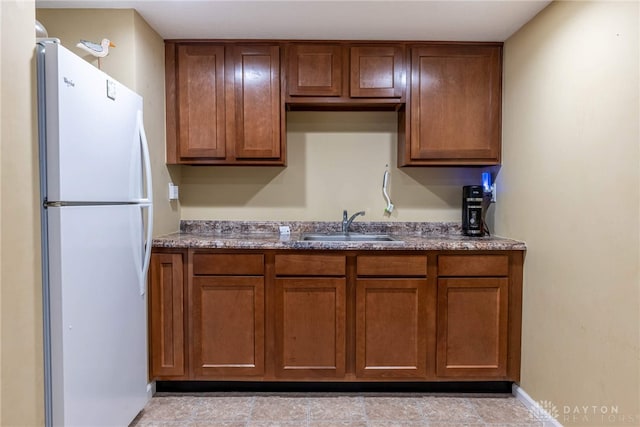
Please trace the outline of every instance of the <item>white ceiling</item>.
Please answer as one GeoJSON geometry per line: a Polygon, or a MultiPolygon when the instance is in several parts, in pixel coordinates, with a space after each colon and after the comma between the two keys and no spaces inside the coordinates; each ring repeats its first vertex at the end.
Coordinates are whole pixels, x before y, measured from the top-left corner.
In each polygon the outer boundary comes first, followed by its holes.
{"type": "Polygon", "coordinates": [[[348,0],[344,1],[328,0],[171,0],[36,0],[36,8],[135,8],[164,39],[208,38],[330,39],[487,41],[504,41],[549,4],[551,0],[515,0],[493,1],[474,0],[458,1],[396,0],[348,0]]]}

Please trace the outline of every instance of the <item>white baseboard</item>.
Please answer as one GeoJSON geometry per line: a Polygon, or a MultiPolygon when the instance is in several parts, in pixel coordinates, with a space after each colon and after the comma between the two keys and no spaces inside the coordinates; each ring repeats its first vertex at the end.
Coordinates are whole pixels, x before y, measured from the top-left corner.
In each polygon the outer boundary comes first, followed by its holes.
{"type": "Polygon", "coordinates": [[[155,381],[151,381],[153,382],[147,384],[147,396],[149,400],[151,399],[156,392],[156,383],[155,381]]]}
{"type": "Polygon", "coordinates": [[[534,415],[536,419],[543,423],[543,427],[563,427],[561,423],[554,416],[559,416],[558,410],[554,405],[549,402],[540,402],[544,404],[542,405],[534,400],[520,387],[514,383],[512,387],[512,392],[515,398],[524,404],[530,412],[534,415]],[[549,411],[556,412],[551,414],[549,411]]]}

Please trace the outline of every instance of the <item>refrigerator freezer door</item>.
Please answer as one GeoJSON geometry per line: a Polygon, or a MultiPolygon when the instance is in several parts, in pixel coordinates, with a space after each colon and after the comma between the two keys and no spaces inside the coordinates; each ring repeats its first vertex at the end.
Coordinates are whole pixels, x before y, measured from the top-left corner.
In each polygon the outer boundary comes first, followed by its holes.
{"type": "Polygon", "coordinates": [[[147,402],[147,376],[146,305],[145,296],[140,295],[140,281],[143,262],[143,237],[142,219],[144,207],[136,205],[119,205],[115,206],[77,206],[51,207],[47,209],[49,225],[51,340],[53,426],[127,426],[147,402]]]}
{"type": "Polygon", "coordinates": [[[45,49],[45,62],[46,72],[45,83],[47,183],[46,199],[50,202],[121,202],[136,201],[142,198],[142,165],[140,137],[137,125],[137,113],[143,109],[141,97],[79,57],[57,44],[48,44],[45,49]]]}

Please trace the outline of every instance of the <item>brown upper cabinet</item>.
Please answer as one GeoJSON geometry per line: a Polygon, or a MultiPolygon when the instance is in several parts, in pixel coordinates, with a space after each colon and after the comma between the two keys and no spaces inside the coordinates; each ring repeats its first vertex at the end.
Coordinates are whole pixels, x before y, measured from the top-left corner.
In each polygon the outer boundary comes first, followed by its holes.
{"type": "Polygon", "coordinates": [[[400,166],[455,165],[494,165],[500,163],[501,145],[501,90],[502,44],[438,44],[413,46],[410,50],[410,99],[405,109],[399,112],[399,128],[398,157],[400,166]]]}
{"type": "Polygon", "coordinates": [[[166,41],[167,164],[232,165],[286,165],[286,110],[389,110],[398,112],[398,166],[484,166],[501,164],[501,119],[502,43],[405,42],[377,41],[166,41]]]}
{"type": "Polygon", "coordinates": [[[371,106],[394,108],[405,101],[405,47],[401,44],[380,43],[367,44],[331,43],[292,43],[287,45],[286,62],[287,76],[287,91],[286,102],[290,108],[333,106],[337,108],[356,109],[371,106]]]}
{"type": "Polygon", "coordinates": [[[195,160],[208,158],[215,159],[226,159],[226,151],[225,80],[225,47],[214,45],[183,45],[177,47],[176,78],[176,99],[177,143],[175,156],[184,160],[195,160]]]}
{"type": "Polygon", "coordinates": [[[405,91],[405,50],[403,46],[397,45],[385,45],[381,46],[350,46],[350,97],[355,98],[380,98],[403,99],[405,91]]]}
{"type": "Polygon", "coordinates": [[[293,97],[338,97],[342,96],[342,76],[343,60],[342,47],[338,45],[321,45],[293,44],[288,47],[288,96],[293,97]]]}
{"type": "Polygon", "coordinates": [[[180,43],[166,42],[167,127],[167,164],[283,165],[286,159],[283,104],[280,87],[280,48],[278,44],[201,43],[180,43]]]}

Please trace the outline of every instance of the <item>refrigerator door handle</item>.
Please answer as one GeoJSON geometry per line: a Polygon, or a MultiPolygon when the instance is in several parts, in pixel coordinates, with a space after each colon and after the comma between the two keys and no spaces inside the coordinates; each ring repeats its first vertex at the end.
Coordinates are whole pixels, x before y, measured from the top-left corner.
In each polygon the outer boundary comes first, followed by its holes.
{"type": "Polygon", "coordinates": [[[141,270],[140,281],[140,294],[141,296],[145,295],[146,287],[146,280],[149,267],[152,248],[152,233],[153,211],[153,207],[152,203],[147,205],[141,205],[142,208],[148,208],[146,238],[144,249],[144,260],[143,265],[141,270]]]}
{"type": "Polygon", "coordinates": [[[140,282],[140,291],[141,295],[145,295],[146,285],[146,279],[149,267],[152,247],[153,215],[153,196],[150,157],[148,143],[144,127],[142,111],[139,110],[137,114],[137,122],[140,136],[145,174],[145,198],[140,201],[141,206],[148,208],[146,235],[146,240],[144,250],[144,260],[141,273],[140,282]]]}

